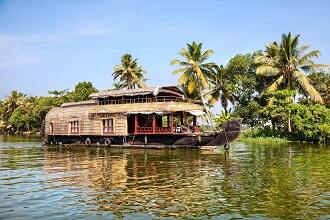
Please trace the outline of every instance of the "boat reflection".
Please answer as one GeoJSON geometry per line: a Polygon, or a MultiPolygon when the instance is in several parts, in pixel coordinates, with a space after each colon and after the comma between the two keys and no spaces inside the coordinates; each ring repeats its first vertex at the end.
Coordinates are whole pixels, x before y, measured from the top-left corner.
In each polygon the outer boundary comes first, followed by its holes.
{"type": "Polygon", "coordinates": [[[199,211],[208,206],[205,203],[211,199],[214,190],[220,190],[221,185],[214,183],[219,181],[223,181],[233,170],[227,169],[230,164],[228,155],[216,153],[210,151],[186,150],[150,150],[140,149],[132,150],[101,148],[88,148],[76,146],[68,147],[48,147],[45,153],[44,171],[51,173],[61,173],[65,174],[51,180],[75,187],[86,188],[90,194],[86,203],[93,206],[97,211],[111,211],[118,216],[122,215],[124,210],[134,212],[149,212],[163,216],[187,215],[192,208],[194,212],[199,211]]]}

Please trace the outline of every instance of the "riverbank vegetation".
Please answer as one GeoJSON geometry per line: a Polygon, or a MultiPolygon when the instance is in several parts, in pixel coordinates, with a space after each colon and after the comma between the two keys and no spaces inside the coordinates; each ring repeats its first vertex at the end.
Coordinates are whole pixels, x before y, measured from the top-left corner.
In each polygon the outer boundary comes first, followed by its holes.
{"type": "Polygon", "coordinates": [[[35,133],[39,132],[42,126],[45,116],[50,109],[57,107],[66,102],[75,102],[80,101],[87,100],[89,95],[97,91],[94,87],[91,82],[79,82],[72,91],[66,90],[59,91],[55,90],[53,91],[49,91],[49,96],[44,96],[36,97],[27,95],[17,91],[12,91],[5,99],[0,102],[0,114],[1,118],[0,123],[0,133],[21,133],[25,132],[30,133],[35,133]]]}
{"type": "MultiPolygon", "coordinates": [[[[225,66],[212,61],[213,49],[204,50],[202,43],[195,42],[189,43],[179,53],[179,58],[172,60],[171,64],[177,67],[172,73],[179,76],[178,84],[186,94],[190,101],[197,102],[204,106],[210,129],[219,129],[220,124],[234,118],[241,118],[247,130],[243,133],[243,138],[252,140],[285,141],[330,142],[330,74],[328,65],[315,63],[320,54],[319,50],[309,50],[309,46],[300,44],[300,35],[282,34],[281,40],[266,45],[264,49],[245,54],[238,54],[231,58],[225,66]],[[221,113],[217,115],[212,114],[211,109],[220,106],[221,113]]],[[[13,90],[5,99],[0,102],[0,113],[1,117],[0,128],[2,132],[13,132],[36,131],[40,130],[44,116],[52,108],[60,105],[65,102],[87,100],[90,94],[97,91],[90,82],[82,82],[77,84],[74,90],[50,91],[48,96],[42,97],[31,97],[13,90]]],[[[111,89],[132,89],[146,86],[146,72],[130,54],[123,54],[119,64],[115,66],[112,75],[115,83],[111,89]]]]}

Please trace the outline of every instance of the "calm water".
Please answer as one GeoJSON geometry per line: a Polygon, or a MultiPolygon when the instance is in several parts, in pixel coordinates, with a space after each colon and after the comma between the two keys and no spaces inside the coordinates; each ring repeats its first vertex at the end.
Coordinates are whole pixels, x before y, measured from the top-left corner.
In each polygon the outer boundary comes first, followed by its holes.
{"type": "Polygon", "coordinates": [[[250,145],[242,143],[232,144],[230,152],[225,152],[221,149],[212,152],[192,150],[139,150],[99,148],[52,146],[42,146],[32,138],[28,141],[15,138],[0,138],[0,219],[34,219],[38,218],[49,219],[62,218],[73,219],[80,218],[99,219],[103,217],[112,218],[143,219],[164,218],[168,219],[179,218],[212,218],[219,219],[259,218],[307,219],[314,218],[330,219],[330,147],[314,145],[250,145]]]}

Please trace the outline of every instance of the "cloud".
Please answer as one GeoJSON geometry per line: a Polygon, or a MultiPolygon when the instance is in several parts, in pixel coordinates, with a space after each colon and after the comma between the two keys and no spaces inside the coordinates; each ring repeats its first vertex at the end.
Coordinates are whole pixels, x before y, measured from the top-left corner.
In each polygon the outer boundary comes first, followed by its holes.
{"type": "Polygon", "coordinates": [[[88,36],[95,36],[102,35],[110,33],[110,28],[106,27],[94,27],[90,26],[86,27],[80,28],[71,32],[67,32],[50,34],[43,34],[43,33],[23,35],[0,35],[0,68],[7,68],[16,66],[21,65],[25,65],[36,64],[42,62],[43,60],[39,50],[37,49],[41,46],[49,46],[60,45],[75,40],[76,38],[88,36]]]}
{"type": "Polygon", "coordinates": [[[102,36],[120,32],[119,30],[122,25],[129,21],[124,19],[120,19],[111,24],[107,23],[97,22],[90,22],[75,26],[75,27],[67,31],[61,31],[50,33],[43,33],[21,34],[0,34],[0,68],[8,68],[17,66],[22,65],[26,65],[35,64],[43,62],[44,58],[41,53],[45,47],[49,47],[56,46],[71,42],[78,38],[102,36]]]}

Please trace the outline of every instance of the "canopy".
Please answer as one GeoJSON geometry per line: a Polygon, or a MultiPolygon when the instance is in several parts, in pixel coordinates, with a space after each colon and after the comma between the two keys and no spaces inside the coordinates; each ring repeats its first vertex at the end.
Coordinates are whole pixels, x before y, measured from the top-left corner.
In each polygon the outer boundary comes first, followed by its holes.
{"type": "Polygon", "coordinates": [[[191,113],[189,114],[196,116],[200,116],[206,113],[200,110],[192,110],[188,112],[191,113]]]}

